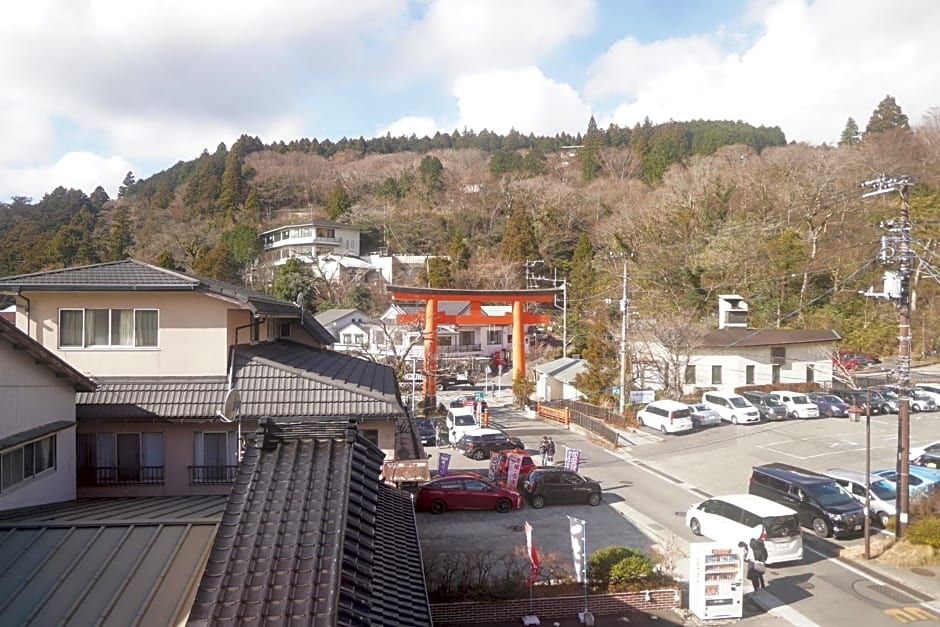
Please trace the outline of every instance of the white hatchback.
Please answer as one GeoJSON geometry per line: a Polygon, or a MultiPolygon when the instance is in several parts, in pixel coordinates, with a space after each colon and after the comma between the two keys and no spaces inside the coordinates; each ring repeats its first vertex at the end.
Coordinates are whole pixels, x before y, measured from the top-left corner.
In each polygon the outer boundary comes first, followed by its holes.
{"type": "Polygon", "coordinates": [[[659,400],[651,402],[636,414],[639,425],[657,429],[665,434],[692,430],[694,425],[691,416],[691,411],[688,405],[672,400],[659,400]]]}

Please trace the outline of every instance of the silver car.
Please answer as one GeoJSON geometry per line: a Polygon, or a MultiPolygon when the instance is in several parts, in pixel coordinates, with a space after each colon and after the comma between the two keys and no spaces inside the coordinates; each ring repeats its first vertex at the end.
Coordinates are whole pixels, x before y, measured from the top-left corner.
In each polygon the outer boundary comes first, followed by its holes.
{"type": "Polygon", "coordinates": [[[721,420],[720,416],[717,412],[707,405],[699,403],[689,404],[690,414],[694,428],[699,428],[713,426],[720,424],[721,420]]]}
{"type": "Polygon", "coordinates": [[[895,484],[881,477],[874,475],[869,475],[867,482],[864,472],[853,471],[840,468],[832,468],[823,473],[831,477],[861,504],[865,503],[867,487],[872,519],[879,523],[882,528],[886,527],[890,518],[896,515],[896,501],[897,493],[895,484]]]}

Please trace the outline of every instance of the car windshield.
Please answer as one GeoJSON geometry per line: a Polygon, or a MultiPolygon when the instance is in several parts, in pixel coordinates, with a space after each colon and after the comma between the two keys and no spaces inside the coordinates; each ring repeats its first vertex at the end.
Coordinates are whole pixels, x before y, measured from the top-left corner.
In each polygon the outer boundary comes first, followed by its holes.
{"type": "Polygon", "coordinates": [[[824,402],[836,404],[840,404],[844,402],[838,396],[830,395],[823,395],[818,398],[824,402]]]}
{"type": "Polygon", "coordinates": [[[776,399],[771,398],[767,398],[766,403],[768,407],[781,407],[785,405],[780,401],[776,399]]]}
{"type": "Polygon", "coordinates": [[[733,407],[740,408],[745,408],[750,406],[748,401],[742,397],[730,397],[729,399],[733,407]]]}
{"type": "Polygon", "coordinates": [[[792,397],[793,404],[804,405],[810,403],[809,399],[805,396],[801,395],[796,395],[792,397]]]}
{"type": "Polygon", "coordinates": [[[425,430],[429,429],[433,430],[433,423],[432,419],[416,419],[415,422],[419,429],[425,430]]]}
{"type": "Polygon", "coordinates": [[[807,488],[807,491],[823,506],[835,506],[856,503],[852,496],[834,481],[833,482],[820,484],[807,488]]]}
{"type": "Polygon", "coordinates": [[[469,415],[459,415],[455,417],[455,425],[460,426],[469,426],[475,424],[475,420],[473,416],[469,415]]]}
{"type": "Polygon", "coordinates": [[[896,488],[893,484],[885,480],[878,480],[871,483],[870,487],[873,494],[880,499],[886,501],[894,501],[897,496],[896,488]]]}

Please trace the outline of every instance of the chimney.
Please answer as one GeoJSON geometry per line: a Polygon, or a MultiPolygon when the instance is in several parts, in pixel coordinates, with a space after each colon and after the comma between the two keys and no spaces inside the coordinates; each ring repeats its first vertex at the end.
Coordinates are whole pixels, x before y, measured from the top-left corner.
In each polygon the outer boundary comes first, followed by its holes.
{"type": "Polygon", "coordinates": [[[718,320],[718,328],[747,328],[747,315],[748,307],[741,296],[737,295],[719,295],[718,320]]]}

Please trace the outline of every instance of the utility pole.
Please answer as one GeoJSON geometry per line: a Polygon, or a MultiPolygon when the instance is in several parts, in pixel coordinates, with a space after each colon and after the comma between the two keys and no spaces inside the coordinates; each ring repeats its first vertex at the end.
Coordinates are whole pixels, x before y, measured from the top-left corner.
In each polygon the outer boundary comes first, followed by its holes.
{"type": "Polygon", "coordinates": [[[901,199],[901,211],[899,220],[889,225],[890,230],[898,234],[897,254],[900,289],[899,302],[899,336],[898,391],[899,398],[897,468],[898,479],[897,502],[898,517],[895,531],[897,539],[903,537],[909,520],[909,465],[910,443],[910,385],[911,349],[910,326],[910,286],[911,264],[910,227],[908,192],[913,177],[907,176],[893,176],[870,180],[863,183],[862,187],[871,187],[873,191],[863,194],[863,198],[898,191],[901,199]]]}
{"type": "Polygon", "coordinates": [[[628,286],[627,261],[627,257],[624,253],[622,256],[623,267],[622,278],[622,298],[620,303],[621,313],[620,361],[620,377],[619,384],[620,388],[619,401],[619,411],[622,416],[625,410],[626,388],[627,356],[627,323],[629,315],[628,286]]]}

